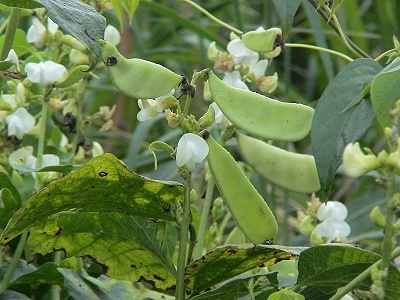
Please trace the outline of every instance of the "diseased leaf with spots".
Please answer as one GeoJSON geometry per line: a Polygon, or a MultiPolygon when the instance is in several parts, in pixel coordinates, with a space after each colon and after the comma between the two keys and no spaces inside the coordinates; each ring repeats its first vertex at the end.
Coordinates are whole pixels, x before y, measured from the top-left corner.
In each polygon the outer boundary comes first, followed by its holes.
{"type": "Polygon", "coordinates": [[[212,287],[217,284],[259,266],[269,266],[283,260],[295,260],[305,248],[299,247],[272,246],[252,244],[246,244],[242,245],[228,245],[219,247],[187,266],[185,273],[185,282],[187,288],[193,290],[194,295],[202,291],[212,287]]]}
{"type": "Polygon", "coordinates": [[[63,213],[55,218],[44,221],[32,228],[26,246],[26,258],[31,261],[38,257],[57,250],[63,250],[68,257],[73,256],[78,257],[87,256],[102,265],[106,275],[118,279],[133,281],[144,279],[159,288],[169,288],[175,285],[175,279],[176,271],[168,252],[167,234],[173,234],[167,231],[165,222],[155,222],[136,216],[129,216],[124,214],[106,213],[63,213]]]}
{"type": "Polygon", "coordinates": [[[58,180],[53,181],[44,189],[35,195],[14,214],[1,236],[0,243],[5,243],[34,226],[43,223],[47,218],[51,218],[63,212],[83,213],[87,212],[98,213],[122,213],[126,215],[135,215],[154,220],[175,221],[174,212],[178,203],[183,201],[184,187],[178,183],[152,180],[138,175],[130,171],[114,156],[110,154],[103,154],[93,159],[72,173],[58,180]]]}

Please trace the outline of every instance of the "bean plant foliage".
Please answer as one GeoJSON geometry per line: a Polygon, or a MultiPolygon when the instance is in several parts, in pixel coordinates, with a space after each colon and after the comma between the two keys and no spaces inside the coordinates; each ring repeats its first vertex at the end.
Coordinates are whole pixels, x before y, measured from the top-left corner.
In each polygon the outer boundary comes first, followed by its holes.
{"type": "Polygon", "coordinates": [[[400,282],[398,237],[400,233],[398,175],[400,171],[399,119],[400,115],[400,45],[396,37],[396,3],[377,1],[275,1],[160,1],[0,0],[1,19],[0,34],[0,257],[0,299],[305,299],[400,299],[400,282]],[[390,15],[383,19],[373,9],[390,15]],[[134,99],[149,94],[149,99],[134,99]]]}

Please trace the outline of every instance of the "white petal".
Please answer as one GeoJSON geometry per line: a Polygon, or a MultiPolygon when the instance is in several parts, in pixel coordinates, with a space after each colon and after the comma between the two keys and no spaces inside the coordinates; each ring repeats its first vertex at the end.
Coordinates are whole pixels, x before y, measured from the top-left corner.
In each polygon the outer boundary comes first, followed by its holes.
{"type": "Polygon", "coordinates": [[[6,122],[8,126],[8,135],[10,136],[15,135],[18,139],[22,139],[23,135],[24,135],[32,130],[35,124],[35,118],[27,112],[28,111],[24,108],[20,107],[13,113],[6,117],[6,122]]]}
{"type": "Polygon", "coordinates": [[[255,76],[257,80],[264,76],[269,62],[266,58],[265,60],[261,60],[254,64],[250,69],[249,73],[253,73],[255,76]]]}
{"type": "Polygon", "coordinates": [[[204,139],[195,134],[191,133],[185,133],[181,138],[178,143],[176,151],[176,162],[179,167],[186,165],[189,171],[193,171],[196,163],[201,163],[205,159],[208,154],[209,149],[207,144],[204,139]]]}
{"type": "Polygon", "coordinates": [[[339,236],[346,237],[350,234],[351,230],[350,226],[344,221],[334,218],[327,218],[326,220],[316,226],[316,228],[318,235],[322,237],[327,238],[327,242],[329,243],[333,241],[339,237],[339,236]]]}
{"type": "Polygon", "coordinates": [[[117,45],[119,44],[121,40],[121,36],[119,32],[115,27],[111,25],[107,25],[107,26],[104,33],[104,39],[109,42],[115,45],[117,45]]]}
{"type": "Polygon", "coordinates": [[[236,71],[232,71],[234,72],[229,72],[225,73],[224,77],[222,81],[228,85],[233,87],[242,89],[246,90],[250,90],[249,89],[245,83],[241,80],[241,77],[240,72],[236,71]]]}
{"type": "Polygon", "coordinates": [[[51,154],[44,154],[42,157],[42,165],[41,167],[53,166],[61,164],[60,163],[60,159],[57,155],[51,154]]]}
{"type": "Polygon", "coordinates": [[[30,81],[35,83],[39,83],[40,85],[45,86],[56,81],[62,77],[67,71],[65,67],[52,61],[45,61],[47,62],[33,63],[27,63],[25,67],[25,71],[27,72],[27,76],[30,81]]]}
{"type": "Polygon", "coordinates": [[[9,162],[11,166],[15,165],[16,164],[21,164],[21,163],[25,164],[29,156],[32,156],[33,152],[33,147],[31,146],[25,146],[11,153],[8,159],[9,162]]]}
{"type": "Polygon", "coordinates": [[[39,19],[35,17],[33,17],[32,20],[32,24],[29,28],[27,32],[27,41],[30,43],[41,42],[39,41],[43,40],[46,32],[46,30],[45,26],[41,23],[39,19]]]}
{"type": "Polygon", "coordinates": [[[47,22],[47,26],[50,33],[53,35],[56,33],[59,27],[58,24],[57,24],[49,18],[48,18],[47,22]]]}
{"type": "Polygon", "coordinates": [[[10,50],[6,59],[4,60],[7,61],[11,61],[15,63],[15,66],[10,67],[8,70],[15,71],[13,70],[18,70],[19,72],[20,68],[19,65],[19,61],[18,57],[16,53],[13,49],[10,49],[10,50]]]}
{"type": "Polygon", "coordinates": [[[153,118],[157,116],[160,113],[155,109],[157,108],[153,106],[151,107],[145,108],[138,112],[137,117],[138,120],[141,121],[145,121],[153,118]]]}
{"type": "Polygon", "coordinates": [[[321,221],[327,220],[325,219],[330,218],[335,218],[340,220],[344,220],[347,216],[348,211],[347,210],[346,206],[342,203],[337,201],[329,201],[327,202],[322,204],[318,210],[317,215],[318,219],[321,221]]]}

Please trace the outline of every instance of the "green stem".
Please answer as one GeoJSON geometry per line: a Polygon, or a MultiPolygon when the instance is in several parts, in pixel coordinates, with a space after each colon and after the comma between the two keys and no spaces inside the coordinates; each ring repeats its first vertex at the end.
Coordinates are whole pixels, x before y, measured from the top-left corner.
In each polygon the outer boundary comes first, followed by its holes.
{"type": "Polygon", "coordinates": [[[192,1],[190,0],[183,0],[183,2],[185,2],[189,4],[202,13],[215,22],[223,27],[224,27],[230,30],[238,35],[242,35],[243,33],[243,32],[228,24],[217,18],[210,13],[206,10],[192,1]]]}
{"type": "Polygon", "coordinates": [[[342,53],[329,49],[316,46],[303,44],[291,43],[286,43],[285,45],[286,47],[297,48],[303,48],[315,50],[332,54],[342,58],[352,63],[353,59],[346,55],[342,53]]]}
{"type": "MultiPolygon", "coordinates": [[[[352,290],[357,288],[360,283],[361,283],[370,276],[372,269],[373,269],[380,266],[382,262],[382,259],[372,265],[360,274],[345,286],[342,288],[337,290],[337,291],[334,296],[331,297],[330,300],[339,300],[349,292],[352,290]]],[[[400,247],[399,247],[392,252],[390,258],[391,260],[399,256],[400,254],[400,247]]]]}
{"type": "Polygon", "coordinates": [[[351,49],[355,50],[357,52],[357,56],[360,55],[363,57],[367,58],[371,58],[369,55],[360,48],[352,41],[346,36],[340,28],[340,24],[339,23],[335,23],[330,16],[325,10],[321,9],[320,5],[315,1],[313,0],[308,0],[310,4],[314,6],[319,13],[327,22],[340,36],[346,40],[351,49]],[[342,32],[342,34],[339,33],[342,32]]]}
{"type": "MultiPolygon", "coordinates": [[[[36,168],[41,168],[42,164],[42,157],[44,153],[45,144],[46,140],[46,125],[48,109],[48,102],[50,99],[51,90],[47,90],[44,96],[44,98],[42,104],[41,116],[40,118],[39,125],[40,129],[38,141],[37,155],[36,168]]],[[[38,187],[39,183],[36,176],[36,187],[38,187]]]]}
{"type": "Polygon", "coordinates": [[[0,286],[0,293],[6,290],[11,280],[13,274],[18,265],[19,261],[24,249],[25,244],[28,234],[28,232],[24,232],[21,236],[15,252],[10,263],[9,267],[8,267],[0,286]]]}
{"type": "Polygon", "coordinates": [[[176,291],[175,296],[177,300],[183,300],[186,298],[185,293],[186,289],[185,288],[184,277],[187,260],[186,257],[187,254],[188,232],[190,220],[190,193],[191,189],[190,182],[190,174],[185,180],[184,187],[185,185],[185,194],[183,206],[183,215],[182,219],[180,223],[180,230],[179,249],[178,253],[177,278],[176,291]]]}
{"type": "Polygon", "coordinates": [[[212,201],[213,197],[213,193],[215,185],[215,183],[211,175],[207,183],[206,193],[204,205],[202,211],[199,227],[198,234],[198,238],[195,250],[193,256],[194,260],[201,258],[204,244],[205,233],[209,214],[212,201]]]}
{"type": "Polygon", "coordinates": [[[376,61],[378,61],[390,54],[393,53],[397,52],[397,50],[395,49],[391,49],[389,50],[384,52],[374,59],[376,61]]]}
{"type": "MultiPolygon", "coordinates": [[[[51,295],[51,300],[58,300],[60,299],[61,287],[57,285],[53,285],[52,284],[50,293],[51,295]]],[[[61,251],[58,251],[54,253],[54,257],[53,260],[56,265],[59,265],[61,261],[61,255],[62,255],[61,251]]]]}

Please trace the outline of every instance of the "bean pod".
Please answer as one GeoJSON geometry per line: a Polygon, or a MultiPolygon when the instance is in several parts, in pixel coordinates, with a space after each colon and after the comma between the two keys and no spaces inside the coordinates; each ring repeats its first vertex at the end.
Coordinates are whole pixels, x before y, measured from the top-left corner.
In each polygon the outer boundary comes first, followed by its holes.
{"type": "Polygon", "coordinates": [[[301,193],[312,193],[320,190],[320,184],[314,158],[312,155],[301,154],[290,152],[266,143],[257,139],[238,133],[236,133],[239,148],[245,161],[250,165],[260,174],[269,181],[288,190],[301,193]]]}
{"type": "Polygon", "coordinates": [[[213,177],[222,197],[229,209],[238,226],[250,242],[255,243],[264,243],[275,240],[278,230],[278,226],[274,216],[267,204],[248,179],[229,152],[220,145],[210,136],[206,140],[209,147],[208,164],[213,177]]]}
{"type": "Polygon", "coordinates": [[[159,97],[167,94],[181,83],[184,78],[161,65],[137,58],[128,59],[122,56],[114,45],[105,41],[100,41],[103,45],[103,52],[102,54],[103,60],[108,69],[114,84],[119,90],[130,97],[141,99],[150,99],[159,97]]]}
{"type": "Polygon", "coordinates": [[[251,134],[262,138],[286,141],[295,141],[303,139],[310,132],[314,111],[312,108],[301,104],[280,102],[257,93],[232,87],[222,82],[211,70],[209,73],[209,86],[212,97],[226,117],[237,127],[246,131],[251,134]]]}

